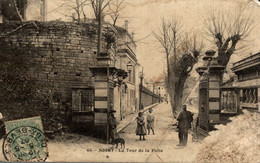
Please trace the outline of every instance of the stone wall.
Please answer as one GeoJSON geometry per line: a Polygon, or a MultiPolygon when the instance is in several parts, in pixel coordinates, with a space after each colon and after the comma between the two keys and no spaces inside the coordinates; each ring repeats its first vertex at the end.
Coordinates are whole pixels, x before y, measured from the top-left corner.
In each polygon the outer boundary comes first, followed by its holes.
{"type": "Polygon", "coordinates": [[[159,96],[156,95],[151,92],[151,91],[144,87],[142,87],[141,96],[141,102],[143,105],[143,107],[145,107],[154,103],[155,103],[159,102],[159,96]]]}
{"type": "Polygon", "coordinates": [[[39,82],[48,83],[46,86],[50,88],[50,91],[57,96],[56,99],[62,103],[62,108],[71,107],[72,88],[77,87],[94,87],[94,79],[88,67],[96,64],[96,48],[97,44],[96,25],[92,24],[86,24],[78,25],[73,23],[57,22],[26,22],[24,23],[19,22],[15,23],[10,23],[0,24],[0,46],[2,50],[12,48],[21,49],[21,56],[24,50],[31,52],[29,56],[24,56],[32,65],[36,65],[38,67],[32,66],[31,72],[37,78],[39,82]]]}

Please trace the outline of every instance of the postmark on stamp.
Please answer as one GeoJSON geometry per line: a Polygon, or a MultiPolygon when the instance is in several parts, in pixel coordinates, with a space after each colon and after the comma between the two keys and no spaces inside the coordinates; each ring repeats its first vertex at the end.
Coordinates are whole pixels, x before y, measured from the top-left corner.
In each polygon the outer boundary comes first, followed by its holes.
{"type": "Polygon", "coordinates": [[[8,133],[5,138],[2,146],[5,159],[9,161],[44,161],[46,160],[48,155],[47,146],[42,129],[42,126],[40,117],[34,117],[32,118],[24,119],[13,121],[6,122],[6,132],[8,133]]]}

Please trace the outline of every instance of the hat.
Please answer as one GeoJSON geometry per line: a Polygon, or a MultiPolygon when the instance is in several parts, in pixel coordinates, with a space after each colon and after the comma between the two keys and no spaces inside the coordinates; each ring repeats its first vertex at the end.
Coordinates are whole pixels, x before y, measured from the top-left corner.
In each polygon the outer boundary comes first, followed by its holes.
{"type": "Polygon", "coordinates": [[[117,111],[114,110],[112,110],[108,113],[115,113],[117,111]]]}

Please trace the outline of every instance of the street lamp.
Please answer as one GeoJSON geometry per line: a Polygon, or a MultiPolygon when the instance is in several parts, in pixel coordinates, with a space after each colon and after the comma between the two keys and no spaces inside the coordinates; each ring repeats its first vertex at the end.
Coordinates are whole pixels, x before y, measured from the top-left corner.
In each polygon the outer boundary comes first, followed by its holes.
{"type": "Polygon", "coordinates": [[[140,73],[140,77],[139,75],[140,80],[139,91],[139,110],[143,109],[143,106],[141,101],[142,97],[141,99],[142,94],[142,90],[143,84],[142,86],[143,80],[143,67],[141,72],[140,73]]]}
{"type": "Polygon", "coordinates": [[[127,70],[130,74],[131,70],[132,72],[133,66],[130,61],[129,61],[127,65],[127,70]]]}
{"type": "Polygon", "coordinates": [[[131,77],[132,79],[131,72],[133,68],[133,66],[130,61],[129,61],[127,65],[127,70],[129,75],[128,80],[130,83],[131,81],[131,77]]]}

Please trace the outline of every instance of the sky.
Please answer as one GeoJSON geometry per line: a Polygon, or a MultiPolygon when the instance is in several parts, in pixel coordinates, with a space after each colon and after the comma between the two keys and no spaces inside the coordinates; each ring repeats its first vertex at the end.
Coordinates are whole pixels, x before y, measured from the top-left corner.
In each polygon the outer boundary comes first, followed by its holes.
{"type": "MultiPolygon", "coordinates": [[[[214,49],[214,45],[210,44],[205,38],[206,36],[202,34],[205,27],[204,20],[208,20],[208,14],[211,11],[218,11],[223,10],[228,14],[232,14],[238,9],[244,6],[249,0],[126,0],[126,6],[122,12],[122,16],[117,23],[118,26],[124,26],[124,22],[127,18],[129,22],[129,32],[135,32],[135,40],[137,40],[137,49],[136,53],[138,61],[144,68],[145,79],[149,79],[156,78],[166,71],[166,63],[165,54],[159,43],[158,43],[153,34],[155,32],[160,28],[162,18],[169,19],[176,17],[182,20],[185,30],[189,33],[196,32],[202,37],[206,46],[204,50],[214,49]]],[[[251,53],[254,54],[260,51],[260,31],[260,25],[256,15],[260,15],[260,6],[253,2],[247,4],[246,12],[252,12],[253,17],[255,18],[254,29],[246,42],[241,42],[241,46],[243,44],[247,46],[247,51],[240,52],[238,51],[232,58],[231,62],[239,60],[247,56],[251,53]]],[[[56,20],[54,19],[68,20],[69,18],[64,16],[64,13],[68,14],[69,12],[67,7],[63,6],[60,7],[61,3],[60,0],[52,1],[54,0],[47,0],[48,7],[47,12],[50,12],[47,16],[47,20],[56,20]],[[59,8],[54,11],[58,6],[59,8]]],[[[93,14],[90,9],[87,14],[91,17],[93,14]]],[[[109,20],[106,16],[105,20],[109,20]]]]}

